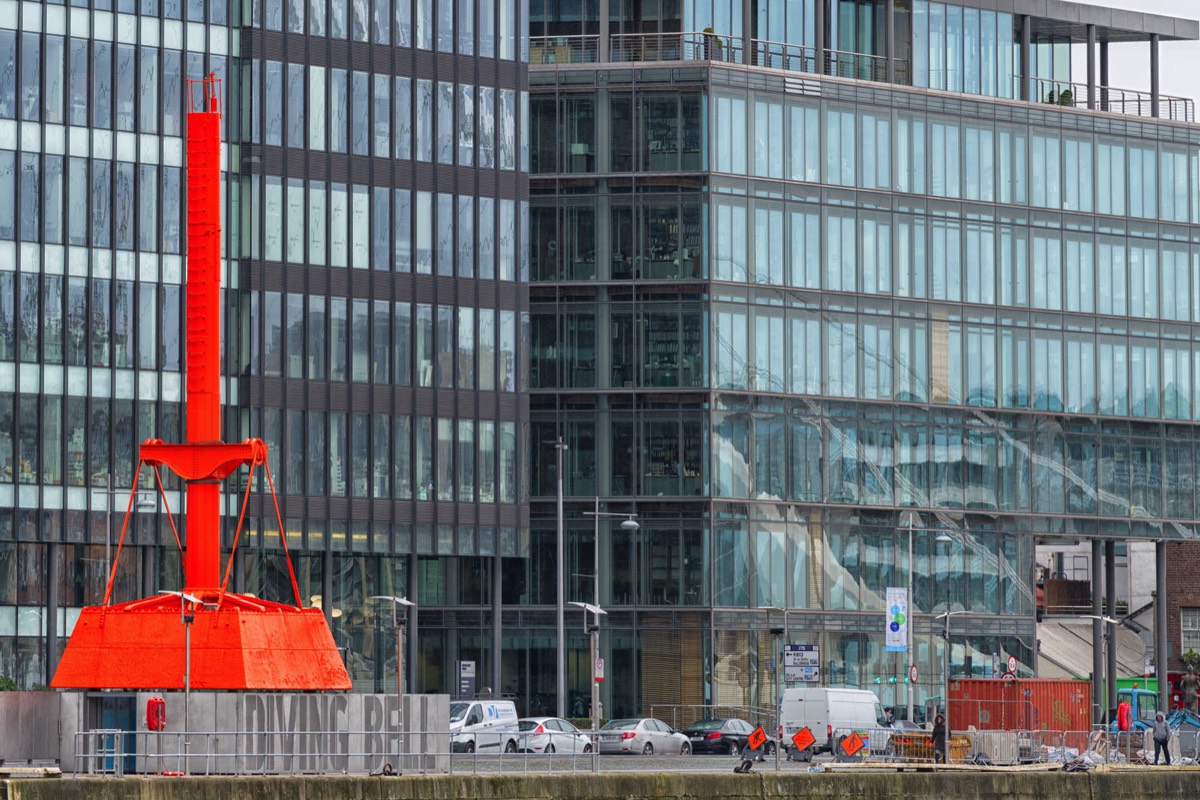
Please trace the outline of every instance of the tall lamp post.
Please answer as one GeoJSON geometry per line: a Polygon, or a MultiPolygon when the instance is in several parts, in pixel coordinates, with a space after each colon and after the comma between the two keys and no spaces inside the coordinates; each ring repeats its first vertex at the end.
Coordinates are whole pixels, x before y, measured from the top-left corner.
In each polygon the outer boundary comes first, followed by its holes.
{"type": "Polygon", "coordinates": [[[402,713],[403,683],[402,657],[403,645],[402,627],[407,628],[407,612],[401,620],[398,612],[399,606],[410,607],[416,607],[416,603],[404,597],[400,597],[384,595],[374,595],[371,599],[391,602],[392,608],[393,626],[396,632],[397,642],[397,694],[398,704],[397,711],[398,715],[402,713]]]}
{"type": "MultiPolygon", "coordinates": [[[[912,638],[913,614],[917,606],[913,601],[912,592],[912,535],[914,530],[929,530],[924,527],[919,514],[915,511],[905,511],[901,518],[905,519],[908,530],[908,592],[907,596],[908,610],[908,617],[905,623],[905,629],[907,633],[905,646],[908,656],[908,667],[905,677],[906,696],[908,708],[907,720],[912,723],[914,700],[912,682],[912,671],[917,662],[917,655],[913,648],[912,638]]],[[[934,541],[940,543],[953,541],[945,531],[941,531],[934,541]]],[[[947,633],[947,642],[949,642],[949,633],[947,633]]]]}
{"type": "MultiPolygon", "coordinates": [[[[598,633],[599,629],[599,614],[604,612],[599,609],[600,600],[599,593],[600,588],[599,577],[600,566],[599,521],[601,517],[625,517],[619,526],[624,530],[634,531],[640,528],[636,513],[603,512],[599,511],[599,498],[597,495],[594,499],[594,511],[584,512],[585,516],[592,516],[594,520],[593,562],[593,605],[598,613],[594,613],[594,650],[592,654],[592,685],[591,690],[592,729],[594,736],[598,728],[599,700],[599,686],[595,676],[596,661],[599,655],[598,633]]],[[[598,749],[598,738],[593,742],[593,754],[598,749]]],[[[563,642],[560,636],[560,648],[563,642]]],[[[560,683],[560,698],[562,689],[560,683]]]]}
{"type": "Polygon", "coordinates": [[[556,642],[556,676],[557,680],[556,699],[556,713],[559,718],[565,717],[565,694],[566,688],[564,613],[564,563],[563,454],[568,448],[560,435],[554,442],[556,453],[556,642]]]}
{"type": "MultiPolygon", "coordinates": [[[[590,639],[590,657],[592,666],[591,685],[591,706],[592,730],[596,731],[598,724],[598,700],[599,678],[596,670],[598,654],[599,615],[608,613],[597,605],[580,602],[572,601],[571,605],[577,606],[584,610],[584,628],[590,639]],[[588,624],[586,614],[590,611],[595,617],[595,622],[588,624]]],[[[593,740],[591,750],[593,772],[598,768],[598,740],[593,740]]]]}
{"type": "Polygon", "coordinates": [[[760,606],[759,609],[770,611],[781,611],[783,615],[783,628],[773,627],[769,629],[774,638],[775,648],[775,671],[776,675],[775,706],[776,715],[775,724],[777,739],[775,749],[776,768],[779,769],[780,751],[782,744],[782,699],[784,679],[784,667],[780,640],[781,636],[786,639],[788,634],[787,609],[773,606],[760,606]]]}
{"type": "Polygon", "coordinates": [[[112,485],[112,477],[110,473],[107,483],[107,487],[103,489],[95,488],[91,490],[94,494],[106,496],[105,507],[105,544],[104,579],[106,588],[111,577],[112,565],[111,553],[112,531],[111,520],[113,503],[117,497],[133,494],[136,502],[132,506],[137,510],[147,510],[154,509],[156,505],[153,499],[153,493],[149,491],[140,491],[132,492],[122,489],[114,489],[112,485]]]}
{"type": "MultiPolygon", "coordinates": [[[[1107,655],[1115,646],[1113,637],[1114,633],[1113,626],[1120,623],[1116,619],[1103,615],[1081,615],[1082,617],[1099,621],[1104,624],[1102,639],[1102,657],[1101,664],[1103,668],[1107,666],[1107,655]]],[[[1100,676],[1102,691],[1102,696],[1107,697],[1107,686],[1117,678],[1115,674],[1104,675],[1103,670],[1100,676]]],[[[1101,701],[1097,699],[1095,704],[1101,712],[1098,716],[1107,725],[1110,721],[1109,716],[1111,709],[1107,708],[1107,702],[1100,706],[1101,701]]]]}
{"type": "Polygon", "coordinates": [[[190,628],[194,620],[194,606],[202,604],[200,599],[190,594],[180,591],[162,590],[158,593],[180,597],[181,623],[184,627],[185,639],[185,656],[184,675],[185,703],[183,723],[184,749],[184,760],[183,771],[188,772],[187,761],[190,749],[189,728],[190,696],[191,671],[190,666],[190,628]]]}

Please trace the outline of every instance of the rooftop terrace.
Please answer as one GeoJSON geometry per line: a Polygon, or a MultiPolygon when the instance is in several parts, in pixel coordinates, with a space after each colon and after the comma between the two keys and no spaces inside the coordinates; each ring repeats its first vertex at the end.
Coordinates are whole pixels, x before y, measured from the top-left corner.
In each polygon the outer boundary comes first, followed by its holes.
{"type": "MultiPolygon", "coordinates": [[[[1200,40],[1200,25],[1198,21],[1059,0],[961,0],[955,5],[1012,16],[1012,69],[1002,70],[995,90],[974,93],[1113,113],[1188,122],[1196,120],[1193,100],[1165,95],[1159,91],[1159,42],[1200,40]],[[1086,81],[1058,80],[1022,76],[1033,71],[1030,50],[1036,43],[1048,41],[1087,49],[1086,81]],[[1114,87],[1108,80],[1108,44],[1140,42],[1148,43],[1151,86],[1145,90],[1114,87]]],[[[817,3],[816,42],[809,45],[730,35],[713,30],[643,33],[610,33],[607,20],[598,20],[599,35],[531,36],[531,64],[538,65],[704,61],[746,64],[773,69],[903,85],[914,85],[912,63],[896,54],[895,0],[878,0],[887,6],[882,18],[889,20],[882,53],[849,52],[826,47],[823,3],[817,3]]],[[[755,30],[748,14],[742,29],[755,30]]],[[[1005,38],[1000,40],[1000,48],[1007,49],[1005,38]]]]}

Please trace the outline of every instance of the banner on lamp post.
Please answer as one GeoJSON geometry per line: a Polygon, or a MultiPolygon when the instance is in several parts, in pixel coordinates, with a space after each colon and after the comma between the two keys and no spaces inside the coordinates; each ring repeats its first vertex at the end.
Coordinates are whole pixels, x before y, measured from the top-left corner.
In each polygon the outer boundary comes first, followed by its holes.
{"type": "Polygon", "coordinates": [[[906,588],[898,587],[887,587],[886,592],[886,650],[893,652],[907,652],[909,615],[908,592],[906,588]]]}

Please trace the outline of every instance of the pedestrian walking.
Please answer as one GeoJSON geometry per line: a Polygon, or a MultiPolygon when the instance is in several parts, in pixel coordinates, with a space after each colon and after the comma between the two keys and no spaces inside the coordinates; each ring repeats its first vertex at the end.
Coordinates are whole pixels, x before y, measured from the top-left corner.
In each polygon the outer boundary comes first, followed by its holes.
{"type": "Polygon", "coordinates": [[[1165,765],[1170,765],[1171,761],[1170,758],[1169,745],[1171,733],[1170,727],[1166,721],[1162,712],[1158,712],[1153,727],[1153,734],[1155,754],[1154,755],[1154,763],[1158,765],[1160,752],[1165,756],[1165,765]]]}
{"type": "Polygon", "coordinates": [[[939,713],[935,718],[932,734],[932,739],[934,751],[934,757],[935,763],[947,763],[947,734],[945,716],[939,713]]]}

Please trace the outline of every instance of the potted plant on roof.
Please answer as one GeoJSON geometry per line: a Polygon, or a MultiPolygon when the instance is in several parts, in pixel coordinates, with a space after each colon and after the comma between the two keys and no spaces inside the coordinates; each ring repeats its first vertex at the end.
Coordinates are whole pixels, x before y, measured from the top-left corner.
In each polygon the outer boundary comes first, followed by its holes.
{"type": "Polygon", "coordinates": [[[723,50],[724,44],[722,39],[715,34],[712,27],[707,27],[703,29],[703,35],[704,59],[724,61],[723,50]]]}

